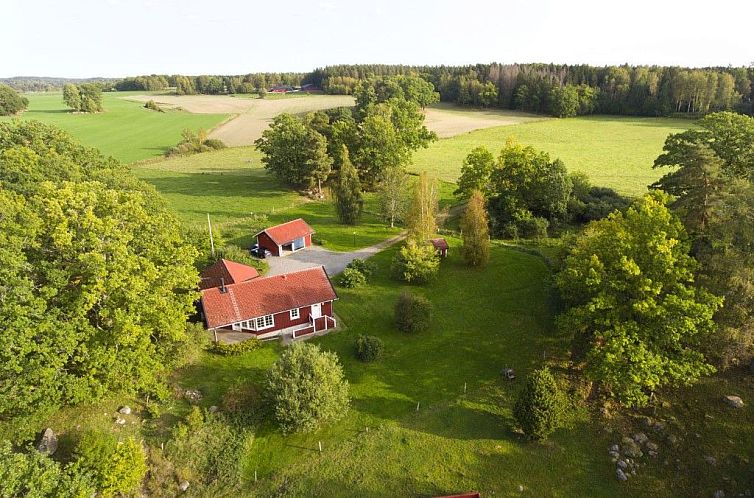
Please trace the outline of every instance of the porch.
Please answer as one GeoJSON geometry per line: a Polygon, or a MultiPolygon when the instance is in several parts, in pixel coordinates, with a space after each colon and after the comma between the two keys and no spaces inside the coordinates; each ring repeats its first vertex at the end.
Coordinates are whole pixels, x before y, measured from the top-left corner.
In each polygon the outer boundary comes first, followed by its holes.
{"type": "Polygon", "coordinates": [[[257,332],[245,329],[239,330],[234,330],[231,328],[220,328],[213,331],[209,331],[211,339],[224,344],[230,344],[242,342],[256,337],[261,340],[271,340],[279,338],[284,345],[289,344],[296,340],[323,335],[337,328],[337,319],[334,317],[323,315],[315,319],[310,316],[308,323],[285,328],[268,332],[257,332]]]}

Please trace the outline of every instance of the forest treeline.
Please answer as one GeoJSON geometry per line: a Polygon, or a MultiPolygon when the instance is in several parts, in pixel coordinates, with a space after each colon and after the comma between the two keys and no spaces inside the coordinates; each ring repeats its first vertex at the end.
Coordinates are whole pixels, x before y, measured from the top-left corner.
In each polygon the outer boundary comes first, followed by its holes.
{"type": "MultiPolygon", "coordinates": [[[[96,80],[88,81],[102,86],[103,91],[156,91],[172,89],[179,95],[208,94],[263,93],[275,85],[298,86],[310,84],[328,94],[353,94],[360,81],[376,77],[415,74],[432,83],[440,95],[440,101],[475,106],[514,109],[563,117],[590,114],[606,114],[660,116],[681,115],[696,116],[718,111],[729,110],[750,114],[754,97],[754,67],[689,68],[657,66],[604,66],[540,64],[503,64],[494,63],[463,66],[349,65],[328,66],[305,73],[254,73],[230,76],[216,75],[185,76],[181,75],[153,75],[130,77],[117,80],[96,80]]],[[[47,90],[61,87],[67,80],[56,78],[13,78],[1,81],[21,91],[47,90]]]]}

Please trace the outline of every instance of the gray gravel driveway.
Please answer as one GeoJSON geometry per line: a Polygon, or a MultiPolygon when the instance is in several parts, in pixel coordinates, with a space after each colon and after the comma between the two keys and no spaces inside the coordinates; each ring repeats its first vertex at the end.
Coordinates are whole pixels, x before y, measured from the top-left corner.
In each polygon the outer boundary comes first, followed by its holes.
{"type": "Polygon", "coordinates": [[[272,257],[265,259],[269,265],[269,271],[266,275],[276,275],[320,266],[324,266],[329,276],[333,276],[343,271],[347,264],[356,259],[365,259],[406,238],[404,233],[377,244],[356,251],[348,252],[331,251],[320,246],[312,246],[308,248],[283,257],[272,257]]]}

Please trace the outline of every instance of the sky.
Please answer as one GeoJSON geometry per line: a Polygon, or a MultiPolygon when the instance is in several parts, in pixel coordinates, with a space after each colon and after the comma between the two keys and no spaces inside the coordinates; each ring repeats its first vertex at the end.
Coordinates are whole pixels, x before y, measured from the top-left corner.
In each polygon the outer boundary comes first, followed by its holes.
{"type": "Polygon", "coordinates": [[[609,0],[282,0],[0,0],[3,25],[0,36],[0,76],[113,77],[146,74],[244,74],[254,72],[308,71],[327,65],[357,63],[452,65],[495,62],[508,63],[545,62],[602,65],[626,63],[691,66],[747,66],[754,61],[750,0],[635,0],[618,2],[609,0]]]}

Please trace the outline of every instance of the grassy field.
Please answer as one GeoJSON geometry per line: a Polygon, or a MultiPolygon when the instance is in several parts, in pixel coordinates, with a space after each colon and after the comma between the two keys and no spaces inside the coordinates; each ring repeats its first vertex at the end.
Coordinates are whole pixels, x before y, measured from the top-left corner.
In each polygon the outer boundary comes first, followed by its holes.
{"type": "Polygon", "coordinates": [[[449,138],[442,139],[415,154],[412,169],[418,171],[430,171],[445,180],[455,182],[460,174],[460,170],[463,159],[474,147],[484,145],[496,154],[504,145],[508,137],[514,137],[520,142],[548,152],[553,156],[562,159],[569,171],[581,171],[587,173],[595,185],[611,187],[625,195],[638,195],[646,190],[647,185],[658,179],[661,174],[652,168],[653,161],[660,153],[667,134],[685,130],[692,126],[692,121],[677,119],[592,116],[566,119],[550,119],[479,130],[449,138]]]}
{"type": "Polygon", "coordinates": [[[120,97],[129,96],[130,92],[103,93],[104,112],[96,114],[85,114],[71,113],[63,102],[61,93],[31,93],[26,95],[29,99],[29,109],[22,114],[22,119],[33,119],[57,126],[69,132],[85,145],[97,147],[104,153],[127,163],[161,155],[180,140],[181,131],[186,128],[195,130],[200,128],[211,129],[227,118],[227,114],[193,114],[182,111],[171,111],[162,113],[146,109],[139,103],[126,100],[120,97]]]}
{"type": "Polygon", "coordinates": [[[472,108],[449,103],[437,103],[425,109],[425,125],[441,138],[447,138],[479,129],[511,125],[528,122],[546,120],[551,118],[545,116],[504,109],[472,108]]]}
{"type": "Polygon", "coordinates": [[[376,214],[375,196],[369,194],[365,196],[365,211],[360,224],[356,226],[343,225],[337,222],[332,201],[314,201],[288,188],[263,169],[260,154],[252,147],[238,147],[197,155],[136,164],[133,168],[135,174],[156,187],[164,196],[173,209],[186,224],[205,226],[207,213],[211,215],[214,223],[230,242],[246,247],[253,243],[252,216],[266,215],[270,225],[302,217],[316,229],[315,239],[324,240],[325,247],[336,250],[350,250],[375,244],[398,233],[400,229],[390,229],[376,214]]]}
{"type": "MultiPolygon", "coordinates": [[[[412,336],[397,332],[392,324],[393,305],[403,286],[386,277],[394,248],[374,257],[380,269],[373,285],[357,290],[340,289],[336,311],[346,329],[315,340],[321,347],[338,353],[351,386],[352,408],[345,420],[312,434],[283,437],[276,428],[265,424],[257,430],[254,445],[243,463],[247,478],[251,481],[256,470],[261,480],[250,488],[263,497],[285,490],[285,496],[425,496],[475,489],[483,492],[483,496],[522,496],[516,490],[519,484],[526,486],[525,496],[629,496],[635,487],[620,486],[612,476],[612,466],[603,453],[607,441],[581,410],[575,417],[575,431],[559,431],[549,444],[528,443],[511,430],[511,404],[522,380],[501,382],[499,372],[505,366],[516,367],[519,379],[542,362],[542,355],[560,355],[567,345],[554,331],[548,269],[540,258],[495,246],[491,265],[484,271],[469,270],[458,258],[459,240],[452,240],[451,256],[442,265],[440,280],[425,288],[412,289],[432,300],[435,311],[433,330],[412,336]],[[380,362],[366,365],[353,358],[353,340],[361,333],[380,336],[386,344],[386,355],[380,362]],[[459,299],[460,290],[474,300],[459,299]],[[321,455],[317,450],[320,440],[324,449],[321,455]]],[[[207,355],[200,364],[183,372],[178,378],[183,387],[199,388],[205,394],[204,405],[217,404],[224,391],[240,379],[257,383],[279,352],[277,344],[234,359],[207,355]]]]}

